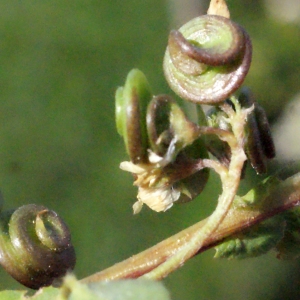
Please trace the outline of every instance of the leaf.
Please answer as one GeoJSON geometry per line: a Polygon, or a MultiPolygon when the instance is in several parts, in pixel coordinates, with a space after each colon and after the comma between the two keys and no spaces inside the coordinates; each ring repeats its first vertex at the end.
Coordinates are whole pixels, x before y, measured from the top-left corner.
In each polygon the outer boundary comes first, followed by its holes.
{"type": "Polygon", "coordinates": [[[65,278],[64,282],[61,288],[46,287],[39,290],[32,296],[26,296],[27,291],[6,291],[0,292],[0,299],[3,300],[153,300],[151,299],[160,300],[171,300],[170,296],[168,292],[161,282],[140,279],[130,280],[107,281],[85,284],[77,280],[74,275],[69,274],[65,278]]]}
{"type": "Polygon", "coordinates": [[[69,297],[65,298],[62,297],[60,300],[68,299],[69,300],[137,300],[135,299],[144,300],[150,300],[154,299],[159,300],[170,300],[169,293],[160,282],[138,279],[132,280],[106,281],[88,284],[84,284],[76,280],[74,276],[70,275],[66,277],[65,282],[61,290],[63,296],[69,293],[69,297]]]}
{"type": "Polygon", "coordinates": [[[16,291],[9,290],[5,291],[1,291],[0,294],[0,299],[5,300],[21,300],[26,299],[25,297],[26,291],[16,291]]]}
{"type": "Polygon", "coordinates": [[[29,296],[27,295],[27,291],[15,291],[11,290],[1,291],[0,294],[0,299],[3,300],[43,300],[56,299],[59,294],[59,289],[51,287],[46,287],[37,291],[33,296],[29,296]]]}
{"type": "Polygon", "coordinates": [[[139,279],[134,280],[125,280],[106,282],[101,282],[97,283],[89,284],[89,288],[94,291],[97,295],[105,297],[102,299],[113,300],[137,300],[135,299],[144,300],[169,300],[170,298],[168,291],[166,290],[161,282],[139,279]]]}
{"type": "Polygon", "coordinates": [[[270,176],[266,178],[260,183],[255,187],[248,192],[243,196],[242,197],[238,196],[237,195],[234,201],[234,205],[238,207],[247,207],[251,208],[258,205],[263,203],[263,199],[267,198],[272,191],[276,188],[277,188],[281,181],[275,176],[270,176]]]}
{"type": "Polygon", "coordinates": [[[28,298],[27,297],[24,299],[37,300],[42,300],[57,299],[57,297],[59,294],[59,289],[52,287],[46,287],[37,291],[33,296],[28,298]]]}
{"type": "Polygon", "coordinates": [[[284,233],[285,225],[285,221],[282,215],[278,215],[239,233],[231,236],[227,239],[221,244],[215,247],[216,251],[215,257],[217,258],[240,259],[254,257],[267,253],[270,250],[274,248],[283,237],[284,233]]]}
{"type": "Polygon", "coordinates": [[[285,218],[286,222],[286,228],[283,239],[279,242],[276,248],[278,252],[278,258],[283,259],[297,259],[300,255],[300,207],[295,208],[287,211],[283,214],[285,218]]]}

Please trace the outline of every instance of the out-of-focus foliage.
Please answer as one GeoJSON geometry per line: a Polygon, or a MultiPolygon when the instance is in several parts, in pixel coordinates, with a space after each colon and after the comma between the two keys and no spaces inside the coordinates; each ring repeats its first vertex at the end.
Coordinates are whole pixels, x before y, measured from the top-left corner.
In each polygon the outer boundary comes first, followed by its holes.
{"type": "MultiPolygon", "coordinates": [[[[89,275],[148,247],[209,214],[215,206],[220,186],[217,176],[211,176],[208,186],[198,199],[187,205],[176,205],[165,214],[157,214],[146,209],[137,216],[133,216],[131,207],[137,195],[130,176],[118,169],[119,162],[127,159],[123,144],[116,131],[114,117],[114,94],[117,86],[123,83],[126,75],[131,68],[137,67],[143,71],[151,83],[154,93],[170,93],[163,77],[161,66],[168,34],[170,18],[165,1],[156,0],[98,1],[89,0],[59,1],[22,1],[12,0],[0,2],[0,102],[0,188],[4,195],[6,208],[32,203],[42,204],[58,212],[70,227],[77,252],[78,263],[75,272],[78,278],[89,275]]],[[[284,262],[275,260],[273,255],[240,261],[213,260],[213,252],[209,251],[195,258],[165,280],[173,299],[256,299],[298,299],[300,270],[298,261],[284,262]]],[[[268,14],[261,0],[248,1],[228,1],[232,18],[246,28],[252,38],[254,50],[253,62],[247,81],[273,121],[278,117],[290,98],[299,91],[300,58],[299,53],[299,26],[279,22],[268,14]]],[[[24,289],[0,270],[0,290],[11,288],[24,289]]],[[[255,179],[251,180],[251,171],[243,186],[253,186],[255,179]]]]}
{"type": "Polygon", "coordinates": [[[0,290],[0,298],[4,300],[62,300],[137,300],[135,299],[144,300],[150,300],[154,299],[159,300],[170,300],[170,296],[168,292],[161,282],[140,279],[136,280],[124,280],[105,282],[99,282],[87,284],[80,283],[73,275],[67,275],[61,288],[59,290],[52,287],[47,287],[40,290],[33,295],[26,294],[26,291],[11,291],[7,290],[2,292],[0,290]]]}

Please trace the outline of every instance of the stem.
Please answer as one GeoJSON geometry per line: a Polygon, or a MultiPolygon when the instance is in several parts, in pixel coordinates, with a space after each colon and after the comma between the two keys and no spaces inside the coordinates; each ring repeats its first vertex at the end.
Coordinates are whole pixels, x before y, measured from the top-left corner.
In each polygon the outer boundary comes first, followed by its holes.
{"type": "Polygon", "coordinates": [[[203,227],[199,230],[189,242],[184,244],[178,252],[158,267],[143,276],[148,279],[154,279],[158,280],[163,278],[184,264],[184,262],[195,255],[203,246],[206,240],[215,232],[226,216],[235,197],[240,181],[241,174],[244,163],[247,158],[244,152],[244,142],[245,138],[244,131],[244,127],[247,116],[250,110],[240,108],[240,105],[235,101],[235,111],[227,104],[222,104],[222,109],[227,113],[232,129],[233,134],[226,137],[232,153],[230,164],[227,172],[223,172],[219,173],[221,177],[223,191],[218,200],[218,205],[203,227]]]}
{"type": "MultiPolygon", "coordinates": [[[[241,231],[293,207],[300,205],[300,172],[282,182],[264,199],[260,199],[262,204],[259,208],[253,209],[231,208],[223,221],[215,232],[206,239],[202,246],[196,254],[201,253],[221,242],[225,238],[241,231]]],[[[201,221],[171,237],[148,249],[121,262],[114,265],[107,269],[82,279],[82,281],[86,283],[129,278],[137,278],[151,271],[182,250],[183,246],[191,241],[203,227],[207,223],[207,219],[201,221]]]]}
{"type": "Polygon", "coordinates": [[[221,163],[218,161],[217,161],[210,159],[203,159],[201,163],[202,163],[202,168],[209,168],[214,170],[214,171],[222,176],[221,174],[227,174],[228,170],[226,166],[225,166],[221,163]]]}
{"type": "MultiPolygon", "coordinates": [[[[244,151],[244,144],[245,138],[244,131],[244,127],[247,116],[251,109],[242,109],[237,101],[233,100],[235,106],[235,110],[227,104],[222,104],[222,109],[227,113],[232,129],[232,134],[222,134],[222,138],[227,142],[231,149],[232,155],[228,170],[215,164],[211,166],[219,173],[222,183],[222,194],[218,200],[218,204],[215,210],[205,223],[205,224],[200,227],[196,226],[197,230],[193,233],[191,238],[180,245],[181,246],[176,245],[176,251],[167,256],[163,255],[161,256],[159,261],[155,261],[155,265],[151,262],[146,263],[145,268],[146,272],[139,270],[138,272],[138,276],[144,274],[143,277],[150,279],[162,279],[170,273],[180,267],[186,261],[197,253],[205,245],[212,235],[218,228],[228,213],[239,186],[242,169],[246,158],[244,151]]],[[[205,163],[209,163],[208,159],[205,163]]],[[[124,279],[123,275],[120,276],[124,279]]]]}

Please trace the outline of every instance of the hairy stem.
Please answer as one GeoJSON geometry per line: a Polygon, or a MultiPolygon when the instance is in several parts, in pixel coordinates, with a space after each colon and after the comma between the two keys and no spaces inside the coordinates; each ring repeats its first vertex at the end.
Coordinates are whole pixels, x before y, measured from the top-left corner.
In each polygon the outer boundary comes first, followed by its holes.
{"type": "Polygon", "coordinates": [[[234,98],[233,101],[235,104],[235,110],[227,104],[223,104],[222,108],[228,116],[232,129],[232,134],[223,134],[222,138],[228,143],[231,149],[232,156],[228,170],[225,168],[220,168],[217,166],[212,166],[219,174],[221,178],[223,192],[219,198],[217,208],[204,224],[199,227],[196,226],[197,229],[189,240],[179,246],[177,246],[173,253],[167,257],[161,256],[159,261],[155,259],[155,265],[151,262],[146,263],[145,267],[147,271],[141,274],[139,269],[137,277],[143,274],[143,277],[150,279],[159,279],[163,278],[173,271],[180,267],[186,261],[200,251],[217,229],[225,218],[229,211],[237,191],[239,184],[242,170],[246,157],[244,150],[244,143],[245,139],[244,132],[244,126],[247,116],[251,109],[242,109],[234,98]]]}
{"type": "Polygon", "coordinates": [[[154,270],[142,276],[149,279],[162,279],[175,270],[184,264],[184,262],[195,255],[203,246],[206,240],[215,232],[226,216],[235,197],[240,181],[241,174],[244,163],[247,158],[244,152],[244,142],[245,138],[244,133],[244,126],[249,110],[241,109],[238,103],[236,101],[236,112],[228,105],[224,103],[222,107],[227,114],[232,128],[233,135],[229,135],[226,140],[231,149],[232,156],[228,171],[220,173],[222,184],[222,193],[218,200],[218,205],[203,227],[199,230],[189,242],[183,245],[181,249],[173,256],[154,270]]]}
{"type": "MultiPolygon", "coordinates": [[[[300,206],[300,172],[282,182],[264,199],[259,199],[262,205],[253,209],[245,209],[232,207],[218,228],[206,239],[201,247],[196,254],[201,253],[221,242],[224,238],[237,233],[284,211],[296,206],[300,206]]],[[[106,280],[112,280],[130,278],[137,278],[151,271],[163,263],[169,258],[181,251],[183,246],[188,243],[194,238],[207,222],[207,219],[201,221],[148,249],[108,268],[83,279],[82,282],[96,282],[106,280]]]]}

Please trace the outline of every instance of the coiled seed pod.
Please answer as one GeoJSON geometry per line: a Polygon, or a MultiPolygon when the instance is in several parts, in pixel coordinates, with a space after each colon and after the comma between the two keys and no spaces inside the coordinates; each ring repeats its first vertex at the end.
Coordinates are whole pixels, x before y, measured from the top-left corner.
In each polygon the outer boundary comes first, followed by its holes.
{"type": "Polygon", "coordinates": [[[159,155],[164,156],[167,150],[170,151],[170,145],[174,142],[173,154],[177,154],[181,150],[188,145],[192,144],[198,137],[197,128],[196,124],[187,119],[186,115],[176,102],[168,95],[159,95],[154,97],[148,106],[147,113],[147,127],[148,135],[152,151],[159,155]]]}
{"type": "Polygon", "coordinates": [[[134,163],[148,163],[148,155],[147,151],[148,147],[148,142],[146,126],[145,122],[147,106],[152,97],[149,84],[144,74],[135,68],[128,73],[124,87],[119,87],[116,92],[116,122],[118,133],[123,137],[126,149],[131,161],[134,163]]]}
{"type": "Polygon", "coordinates": [[[146,117],[148,135],[151,148],[157,155],[161,156],[165,155],[171,142],[174,137],[174,132],[172,132],[171,127],[170,121],[171,105],[175,103],[170,96],[166,95],[159,95],[154,97],[149,104],[147,111],[147,119],[146,117]]]}
{"type": "Polygon", "coordinates": [[[192,101],[201,104],[217,104],[223,101],[241,86],[250,66],[252,54],[252,48],[250,38],[243,28],[229,19],[221,16],[213,15],[204,15],[190,21],[184,25],[177,31],[171,31],[167,48],[164,60],[164,70],[166,78],[171,88],[180,96],[184,99],[192,101]]]}
{"type": "Polygon", "coordinates": [[[243,108],[248,108],[254,105],[254,109],[252,113],[248,116],[246,128],[247,134],[247,141],[245,146],[245,150],[249,160],[252,166],[258,174],[266,173],[266,159],[270,159],[274,158],[276,154],[275,147],[271,133],[270,128],[266,114],[263,108],[255,101],[253,93],[248,88],[244,87],[241,91],[241,93],[238,100],[243,108]]]}
{"type": "Polygon", "coordinates": [[[43,206],[31,204],[20,207],[14,211],[4,212],[0,214],[0,262],[4,269],[15,279],[27,287],[34,289],[50,285],[56,282],[70,270],[74,268],[76,259],[74,249],[71,243],[71,238],[70,233],[66,225],[63,221],[54,211],[50,210],[43,206]]]}
{"type": "MultiPolygon", "coordinates": [[[[184,112],[174,100],[169,95],[158,95],[152,99],[148,107],[147,114],[147,124],[148,134],[152,151],[159,155],[163,156],[169,163],[162,171],[162,181],[166,181],[173,189],[180,191],[180,196],[177,202],[185,202],[190,201],[202,192],[207,182],[209,175],[209,169],[204,169],[200,170],[195,167],[199,161],[208,157],[208,155],[203,138],[197,133],[198,125],[188,120],[184,112]]],[[[200,114],[204,111],[198,111],[200,126],[204,121],[204,117],[200,114]]]]}

